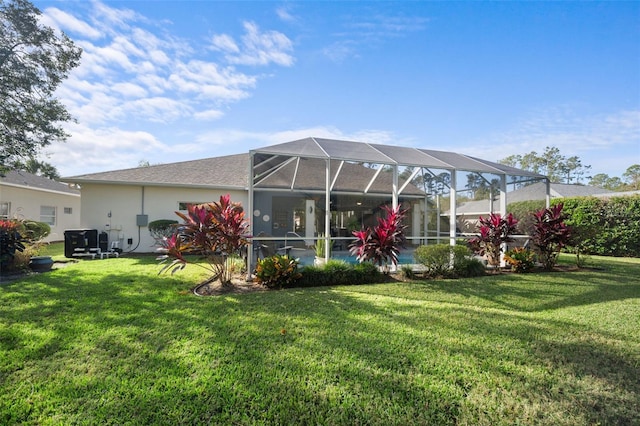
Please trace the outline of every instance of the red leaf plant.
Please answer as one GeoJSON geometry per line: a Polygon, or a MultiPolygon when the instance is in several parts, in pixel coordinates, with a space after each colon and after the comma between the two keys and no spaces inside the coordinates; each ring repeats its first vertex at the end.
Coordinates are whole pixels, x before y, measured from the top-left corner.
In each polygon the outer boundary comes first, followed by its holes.
{"type": "Polygon", "coordinates": [[[193,263],[185,255],[190,254],[199,256],[206,261],[206,265],[195,263],[210,270],[212,274],[211,281],[219,278],[222,285],[231,282],[231,272],[229,256],[235,254],[241,254],[242,249],[249,244],[248,239],[249,222],[245,219],[243,208],[239,203],[231,202],[229,193],[220,197],[219,202],[188,206],[187,214],[175,212],[184,222],[177,225],[176,230],[172,236],[163,238],[160,250],[164,254],[157,258],[163,263],[173,259],[161,269],[160,274],[170,269],[172,273],[184,268],[189,263],[193,263]]]}
{"type": "Polygon", "coordinates": [[[478,230],[479,236],[469,240],[469,244],[474,253],[486,257],[489,264],[496,267],[500,265],[502,245],[515,240],[510,236],[515,233],[518,220],[510,213],[504,218],[499,214],[491,213],[489,217],[479,217],[478,230]]]}
{"type": "Polygon", "coordinates": [[[397,267],[400,249],[404,247],[406,239],[404,235],[404,231],[407,227],[402,223],[409,209],[401,210],[399,206],[394,209],[386,205],[381,207],[386,213],[386,217],[382,218],[378,218],[378,224],[373,229],[369,227],[352,233],[357,238],[349,247],[351,255],[355,255],[359,262],[370,261],[383,268],[384,273],[388,273],[390,263],[397,267]]]}
{"type": "Polygon", "coordinates": [[[555,266],[559,252],[568,242],[571,235],[571,230],[564,222],[565,217],[563,213],[563,204],[560,203],[550,208],[542,209],[532,214],[534,218],[533,229],[531,240],[536,250],[539,259],[542,265],[545,270],[551,270],[555,266]]]}

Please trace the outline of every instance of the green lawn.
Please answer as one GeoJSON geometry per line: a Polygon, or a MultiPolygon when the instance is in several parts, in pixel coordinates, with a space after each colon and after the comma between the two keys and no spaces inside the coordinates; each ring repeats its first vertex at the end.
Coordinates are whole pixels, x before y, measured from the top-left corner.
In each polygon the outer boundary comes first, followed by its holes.
{"type": "Polygon", "coordinates": [[[471,279],[288,290],[204,298],[187,291],[202,278],[198,268],[190,267],[175,275],[157,276],[158,267],[152,258],[124,258],[77,262],[51,272],[0,285],[0,424],[381,424],[457,424],[640,425],[640,259],[591,259],[600,270],[493,276],[471,279]]]}

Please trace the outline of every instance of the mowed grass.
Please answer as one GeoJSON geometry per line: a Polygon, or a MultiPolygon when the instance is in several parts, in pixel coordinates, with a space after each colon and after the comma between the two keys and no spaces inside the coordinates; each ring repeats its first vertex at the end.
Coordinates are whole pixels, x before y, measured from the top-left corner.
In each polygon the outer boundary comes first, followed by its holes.
{"type": "Polygon", "coordinates": [[[602,269],[522,275],[507,274],[470,279],[299,289],[213,297],[195,297],[188,289],[204,278],[198,268],[190,267],[175,275],[156,276],[159,268],[153,258],[123,258],[78,262],[45,274],[35,275],[0,286],[0,424],[374,424],[384,425],[431,424],[508,425],[519,424],[568,425],[604,424],[627,425],[640,424],[640,260],[595,258],[591,262],[602,269]]]}

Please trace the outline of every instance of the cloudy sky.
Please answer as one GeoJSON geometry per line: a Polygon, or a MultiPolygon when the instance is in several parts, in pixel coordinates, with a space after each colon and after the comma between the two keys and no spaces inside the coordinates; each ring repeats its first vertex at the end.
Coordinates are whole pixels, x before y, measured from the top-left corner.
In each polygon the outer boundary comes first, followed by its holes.
{"type": "Polygon", "coordinates": [[[555,146],[566,156],[578,155],[595,172],[619,176],[631,165],[640,161],[640,2],[298,2],[149,1],[66,1],[34,0],[34,4],[42,10],[44,23],[65,32],[84,50],[81,63],[57,93],[78,122],[67,127],[72,136],[66,143],[48,147],[46,160],[56,166],[63,176],[134,167],[142,161],[156,164],[246,152],[250,149],[312,136],[456,151],[495,161],[512,154],[542,153],[546,146],[555,146]]]}

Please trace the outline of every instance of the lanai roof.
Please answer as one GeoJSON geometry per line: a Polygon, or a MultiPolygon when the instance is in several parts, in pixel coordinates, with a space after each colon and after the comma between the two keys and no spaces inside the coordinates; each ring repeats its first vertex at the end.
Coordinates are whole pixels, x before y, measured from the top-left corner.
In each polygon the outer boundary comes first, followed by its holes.
{"type": "Polygon", "coordinates": [[[251,151],[256,154],[318,158],[409,166],[451,170],[459,170],[471,172],[498,174],[535,178],[544,178],[543,175],[469,156],[452,152],[358,142],[311,137],[307,138],[270,146],[251,151]]]}

